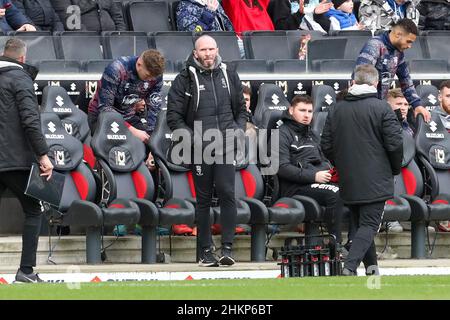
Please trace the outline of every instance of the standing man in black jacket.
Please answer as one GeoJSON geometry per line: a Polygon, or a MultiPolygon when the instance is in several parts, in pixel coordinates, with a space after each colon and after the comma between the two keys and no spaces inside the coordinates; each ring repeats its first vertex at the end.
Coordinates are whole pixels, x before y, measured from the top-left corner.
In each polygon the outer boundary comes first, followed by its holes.
{"type": "Polygon", "coordinates": [[[37,100],[34,93],[33,80],[36,73],[31,66],[24,65],[26,54],[26,45],[23,41],[13,37],[7,41],[4,48],[4,54],[0,58],[0,109],[0,155],[0,189],[8,188],[14,193],[21,203],[25,216],[22,239],[22,255],[19,269],[15,278],[17,282],[42,282],[38,275],[32,271],[36,263],[36,254],[41,222],[41,209],[38,201],[24,194],[32,162],[38,161],[40,165],[41,176],[46,176],[47,180],[51,178],[53,166],[47,155],[48,147],[41,131],[41,126],[37,100]]]}
{"type": "Polygon", "coordinates": [[[341,197],[346,205],[350,208],[354,221],[358,221],[358,226],[351,245],[348,256],[344,264],[343,275],[356,275],[357,268],[363,259],[366,267],[366,274],[378,273],[375,243],[374,238],[379,229],[383,216],[385,201],[393,197],[394,191],[394,176],[400,173],[403,151],[401,126],[395,114],[388,103],[377,98],[378,72],[372,65],[358,65],[355,70],[353,84],[343,101],[338,102],[334,109],[330,112],[326,121],[321,140],[322,149],[328,159],[332,160],[335,164],[339,173],[339,182],[341,197]]]}
{"type": "Polygon", "coordinates": [[[232,256],[232,250],[237,212],[235,198],[235,167],[232,161],[235,150],[233,141],[223,141],[228,131],[242,130],[242,137],[246,122],[246,111],[242,85],[237,73],[227,69],[227,65],[222,62],[216,42],[212,37],[205,35],[198,38],[195,43],[195,48],[187,61],[186,68],[181,71],[174,81],[168,94],[167,113],[167,123],[171,130],[183,129],[187,130],[194,145],[194,156],[191,162],[196,194],[196,211],[198,227],[198,233],[201,249],[200,266],[206,266],[231,265],[235,262],[232,256]],[[221,258],[217,261],[212,251],[210,216],[213,186],[214,184],[218,194],[221,214],[222,236],[221,258]],[[209,132],[217,132],[222,137],[212,143],[207,143],[203,137],[209,132]],[[214,144],[215,154],[211,154],[213,163],[206,159],[207,151],[211,149],[214,144]]]}

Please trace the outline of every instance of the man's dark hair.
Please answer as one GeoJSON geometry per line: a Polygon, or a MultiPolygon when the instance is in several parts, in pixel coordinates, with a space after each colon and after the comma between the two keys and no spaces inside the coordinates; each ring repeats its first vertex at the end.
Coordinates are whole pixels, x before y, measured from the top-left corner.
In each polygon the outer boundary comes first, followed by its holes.
{"type": "Polygon", "coordinates": [[[416,24],[410,19],[404,18],[405,19],[401,19],[395,23],[392,27],[392,28],[397,27],[399,27],[403,29],[406,33],[411,34],[418,35],[418,29],[416,24]]]}
{"type": "Polygon", "coordinates": [[[148,50],[147,50],[142,53],[142,59],[145,67],[148,72],[150,72],[153,77],[156,77],[162,75],[165,69],[165,60],[163,56],[159,51],[152,49],[148,50]]]}
{"type": "Polygon", "coordinates": [[[251,98],[252,93],[251,88],[245,85],[243,87],[243,93],[246,94],[250,95],[251,98]]]}
{"type": "Polygon", "coordinates": [[[450,89],[450,80],[445,80],[441,82],[439,88],[440,92],[443,88],[447,88],[450,89]]]}
{"type": "Polygon", "coordinates": [[[291,102],[291,107],[293,107],[300,103],[309,104],[313,104],[312,98],[308,95],[295,95],[291,102]]]}

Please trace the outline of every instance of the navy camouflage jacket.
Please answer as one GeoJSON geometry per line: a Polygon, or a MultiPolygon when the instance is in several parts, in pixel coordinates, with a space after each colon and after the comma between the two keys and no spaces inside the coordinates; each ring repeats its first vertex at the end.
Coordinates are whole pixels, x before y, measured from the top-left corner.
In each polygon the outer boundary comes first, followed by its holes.
{"type": "Polygon", "coordinates": [[[206,6],[201,3],[203,1],[191,0],[184,0],[179,2],[176,12],[177,27],[178,31],[234,31],[233,27],[228,17],[219,3],[219,5],[216,11],[208,10],[206,6]]]}
{"type": "Polygon", "coordinates": [[[403,53],[396,49],[389,40],[389,30],[381,35],[371,38],[362,49],[355,65],[370,64],[375,66],[379,73],[378,98],[382,99],[386,99],[387,95],[396,74],[399,80],[401,89],[407,101],[414,108],[423,104],[417,93],[413,84],[405,58],[403,53]]]}

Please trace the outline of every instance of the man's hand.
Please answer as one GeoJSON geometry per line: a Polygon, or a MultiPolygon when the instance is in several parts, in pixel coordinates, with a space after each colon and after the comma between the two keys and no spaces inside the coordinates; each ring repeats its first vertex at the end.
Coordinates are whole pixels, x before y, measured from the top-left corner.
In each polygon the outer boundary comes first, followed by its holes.
{"type": "Polygon", "coordinates": [[[154,158],[152,154],[150,152],[147,159],[145,162],[147,167],[150,171],[154,171],[156,168],[154,158]]]}
{"type": "Polygon", "coordinates": [[[315,177],[315,182],[318,183],[328,183],[331,179],[332,175],[330,174],[329,170],[323,170],[325,171],[320,171],[316,172],[315,177]]]}
{"type": "Polygon", "coordinates": [[[144,111],[145,109],[145,100],[141,99],[141,100],[135,103],[133,107],[135,112],[140,113],[144,111]]]}
{"type": "Polygon", "coordinates": [[[0,8],[0,18],[4,17],[6,12],[6,9],[0,8]]]}
{"type": "Polygon", "coordinates": [[[15,31],[36,31],[36,30],[35,26],[34,26],[30,24],[25,24],[23,25],[18,29],[15,31]]]}
{"type": "Polygon", "coordinates": [[[422,114],[424,118],[425,122],[427,122],[428,123],[431,119],[431,114],[425,107],[421,106],[417,106],[414,110],[415,117],[419,116],[418,115],[418,114],[422,114]]]}
{"type": "Polygon", "coordinates": [[[133,135],[140,139],[143,143],[147,144],[149,141],[150,136],[144,131],[142,130],[137,129],[131,126],[127,129],[129,129],[133,135]]]}
{"type": "Polygon", "coordinates": [[[216,0],[207,0],[206,3],[208,9],[212,11],[216,11],[219,5],[219,2],[216,0]]]}
{"type": "Polygon", "coordinates": [[[40,157],[39,161],[41,173],[40,176],[45,176],[47,177],[47,181],[51,178],[52,174],[53,166],[50,160],[47,155],[44,155],[40,157]]]}
{"type": "Polygon", "coordinates": [[[315,7],[314,12],[316,14],[322,14],[329,11],[329,9],[333,7],[333,3],[331,2],[326,1],[328,0],[323,0],[315,7]]]}

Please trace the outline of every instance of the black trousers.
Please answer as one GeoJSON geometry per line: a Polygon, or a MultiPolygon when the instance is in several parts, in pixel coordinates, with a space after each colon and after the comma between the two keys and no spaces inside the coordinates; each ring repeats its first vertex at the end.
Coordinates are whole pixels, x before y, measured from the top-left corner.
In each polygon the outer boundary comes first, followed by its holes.
{"type": "Polygon", "coordinates": [[[220,213],[220,222],[222,229],[222,244],[227,243],[232,244],[234,239],[237,211],[235,197],[235,167],[231,164],[203,164],[199,165],[193,165],[192,169],[194,180],[196,195],[196,211],[198,231],[199,242],[202,249],[212,247],[210,209],[212,204],[213,190],[214,185],[219,199],[220,213]]]}
{"type": "Polygon", "coordinates": [[[317,183],[313,184],[296,186],[295,194],[307,196],[316,200],[320,205],[325,207],[324,219],[329,233],[335,235],[337,243],[342,243],[342,234],[341,229],[343,210],[343,203],[340,197],[338,186],[331,184],[322,184],[317,183]]]}
{"type": "Polygon", "coordinates": [[[377,265],[376,249],[374,239],[380,227],[382,220],[384,211],[385,201],[367,204],[357,205],[348,205],[351,212],[351,217],[357,226],[357,230],[353,237],[351,247],[347,258],[344,264],[344,267],[352,271],[356,271],[362,260],[366,268],[377,265]]]}
{"type": "Polygon", "coordinates": [[[29,175],[29,171],[8,171],[0,173],[0,188],[2,193],[5,188],[10,189],[20,202],[25,215],[22,237],[22,252],[20,266],[23,267],[34,267],[36,264],[36,253],[38,244],[38,240],[41,227],[41,215],[42,213],[39,201],[24,194],[29,175]]]}

